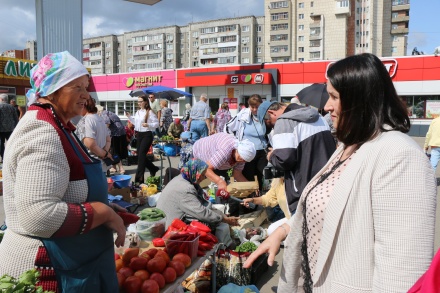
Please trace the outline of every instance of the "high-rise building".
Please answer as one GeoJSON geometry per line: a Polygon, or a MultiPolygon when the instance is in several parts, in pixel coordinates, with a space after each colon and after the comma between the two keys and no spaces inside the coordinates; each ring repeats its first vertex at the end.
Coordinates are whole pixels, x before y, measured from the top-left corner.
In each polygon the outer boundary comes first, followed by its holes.
{"type": "Polygon", "coordinates": [[[369,52],[381,57],[406,55],[410,5],[409,0],[292,0],[279,1],[273,0],[264,0],[265,16],[250,16],[213,20],[193,23],[183,26],[168,26],[128,32],[121,35],[112,35],[83,39],[83,64],[90,67],[93,74],[101,74],[182,68],[215,66],[220,64],[229,65],[271,62],[304,61],[343,58],[350,55],[369,52]]]}
{"type": "Polygon", "coordinates": [[[24,50],[24,58],[30,60],[38,60],[37,53],[37,42],[34,40],[30,40],[26,42],[26,46],[24,50]]]}

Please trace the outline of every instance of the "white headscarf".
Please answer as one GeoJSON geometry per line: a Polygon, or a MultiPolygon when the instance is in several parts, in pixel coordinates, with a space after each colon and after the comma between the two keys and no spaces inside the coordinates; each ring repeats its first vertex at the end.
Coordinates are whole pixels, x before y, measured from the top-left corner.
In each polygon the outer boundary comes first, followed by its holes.
{"type": "Polygon", "coordinates": [[[247,162],[249,162],[253,160],[256,154],[256,151],[254,143],[247,139],[245,139],[243,140],[238,142],[237,148],[236,148],[241,158],[242,158],[247,162]]]}

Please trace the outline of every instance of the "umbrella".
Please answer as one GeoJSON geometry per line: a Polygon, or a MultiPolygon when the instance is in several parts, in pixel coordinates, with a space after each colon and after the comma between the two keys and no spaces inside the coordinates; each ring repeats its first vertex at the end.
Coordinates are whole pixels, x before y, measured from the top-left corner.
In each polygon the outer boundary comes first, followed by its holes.
{"type": "Polygon", "coordinates": [[[192,97],[192,94],[187,92],[182,91],[177,89],[158,85],[160,86],[153,86],[140,89],[137,89],[130,92],[130,96],[135,97],[144,95],[154,93],[156,97],[160,99],[175,100],[182,96],[185,96],[192,97]]]}
{"type": "Polygon", "coordinates": [[[306,87],[296,94],[301,103],[313,106],[319,109],[323,109],[329,97],[328,93],[326,89],[326,84],[321,84],[315,83],[311,85],[307,87],[306,87]]]}

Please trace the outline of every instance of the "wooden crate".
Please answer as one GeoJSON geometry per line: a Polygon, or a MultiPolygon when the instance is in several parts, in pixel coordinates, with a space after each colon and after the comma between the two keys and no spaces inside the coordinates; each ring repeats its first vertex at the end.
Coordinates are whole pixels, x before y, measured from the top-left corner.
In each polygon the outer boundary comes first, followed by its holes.
{"type": "Polygon", "coordinates": [[[227,187],[227,191],[231,194],[229,195],[239,198],[244,198],[251,194],[252,193],[258,191],[259,187],[257,176],[254,176],[254,181],[242,182],[238,182],[234,181],[234,178],[230,177],[230,183],[227,187]]]}

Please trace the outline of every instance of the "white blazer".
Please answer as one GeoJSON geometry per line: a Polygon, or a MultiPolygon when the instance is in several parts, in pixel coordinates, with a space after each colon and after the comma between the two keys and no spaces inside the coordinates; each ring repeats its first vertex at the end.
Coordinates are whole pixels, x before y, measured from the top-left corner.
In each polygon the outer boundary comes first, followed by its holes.
{"type": "MultiPolygon", "coordinates": [[[[325,211],[324,223],[315,274],[313,277],[314,293],[406,292],[428,268],[433,255],[436,201],[436,181],[434,172],[426,156],[414,140],[400,132],[392,131],[383,133],[373,140],[362,145],[352,158],[336,184],[325,211]]],[[[301,284],[298,284],[301,263],[302,221],[302,205],[299,204],[296,214],[289,221],[291,231],[287,239],[284,252],[283,263],[278,289],[280,293],[302,292],[301,284]]],[[[344,150],[342,145],[335,152],[329,162],[344,150]]],[[[328,162],[315,177],[320,176],[329,164],[328,162]]]]}

